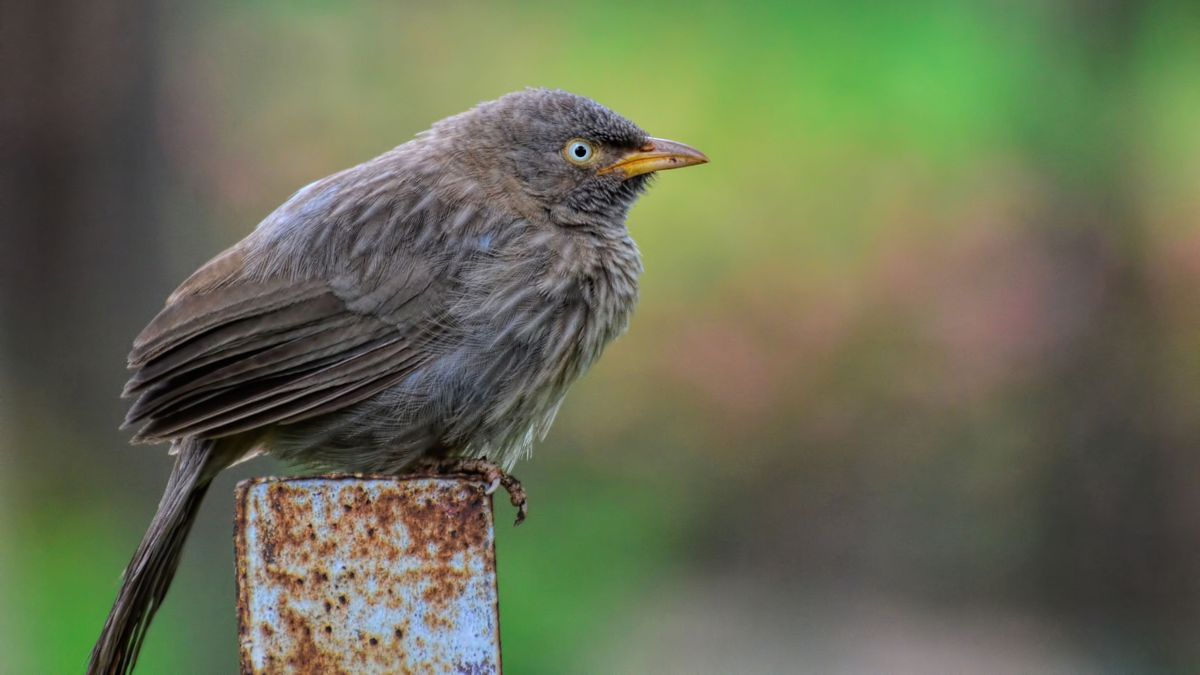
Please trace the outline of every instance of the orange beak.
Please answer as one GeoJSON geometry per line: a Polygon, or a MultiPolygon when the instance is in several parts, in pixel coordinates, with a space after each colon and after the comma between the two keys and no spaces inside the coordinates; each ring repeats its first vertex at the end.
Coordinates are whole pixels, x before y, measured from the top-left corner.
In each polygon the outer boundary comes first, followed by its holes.
{"type": "Polygon", "coordinates": [[[650,138],[647,144],[636,150],[623,156],[616,162],[600,169],[597,173],[602,175],[619,171],[623,179],[654,172],[707,163],[709,158],[701,152],[684,144],[664,139],[650,138]]]}

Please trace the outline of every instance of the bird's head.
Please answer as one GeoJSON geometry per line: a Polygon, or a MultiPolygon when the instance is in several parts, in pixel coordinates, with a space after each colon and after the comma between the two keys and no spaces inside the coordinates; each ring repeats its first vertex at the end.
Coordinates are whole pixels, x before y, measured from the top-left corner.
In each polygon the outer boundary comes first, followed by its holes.
{"type": "Polygon", "coordinates": [[[456,162],[491,195],[512,201],[519,211],[539,210],[561,226],[622,226],[627,212],[655,172],[708,162],[706,155],[682,143],[651,137],[635,124],[590,99],[559,90],[527,89],[480,105],[467,112],[438,123],[431,132],[440,142],[449,144],[456,162]]]}

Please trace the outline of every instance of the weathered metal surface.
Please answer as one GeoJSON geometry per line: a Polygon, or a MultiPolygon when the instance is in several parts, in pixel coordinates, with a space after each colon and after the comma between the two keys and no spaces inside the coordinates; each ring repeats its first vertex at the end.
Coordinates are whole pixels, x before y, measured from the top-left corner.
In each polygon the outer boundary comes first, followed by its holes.
{"type": "Polygon", "coordinates": [[[475,675],[500,672],[499,626],[491,499],[482,484],[458,478],[376,478],[332,476],[308,479],[258,479],[238,484],[236,526],[238,611],[242,669],[246,673],[459,673],[475,675]]]}

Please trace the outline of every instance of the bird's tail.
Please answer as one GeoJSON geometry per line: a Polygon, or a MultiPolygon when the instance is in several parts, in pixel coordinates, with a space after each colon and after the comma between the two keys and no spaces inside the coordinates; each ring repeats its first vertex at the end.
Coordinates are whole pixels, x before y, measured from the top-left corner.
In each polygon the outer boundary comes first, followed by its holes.
{"type": "Polygon", "coordinates": [[[176,443],[177,459],[156,514],[134,555],[124,572],[122,585],[99,638],[92,651],[86,673],[90,675],[122,675],[132,672],[146,631],[155,613],[161,605],[179,563],[181,551],[212,478],[222,469],[214,454],[214,441],[186,439],[176,443]]]}

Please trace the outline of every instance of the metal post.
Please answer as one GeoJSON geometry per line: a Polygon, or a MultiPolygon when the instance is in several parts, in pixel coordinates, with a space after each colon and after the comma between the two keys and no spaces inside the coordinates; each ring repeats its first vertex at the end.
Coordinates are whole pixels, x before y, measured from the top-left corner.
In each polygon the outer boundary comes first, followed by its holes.
{"type": "Polygon", "coordinates": [[[259,479],[241,482],[237,489],[236,539],[239,630],[243,673],[499,673],[501,668],[492,504],[482,484],[459,478],[370,478],[351,476],[331,476],[305,479],[259,479]]]}

